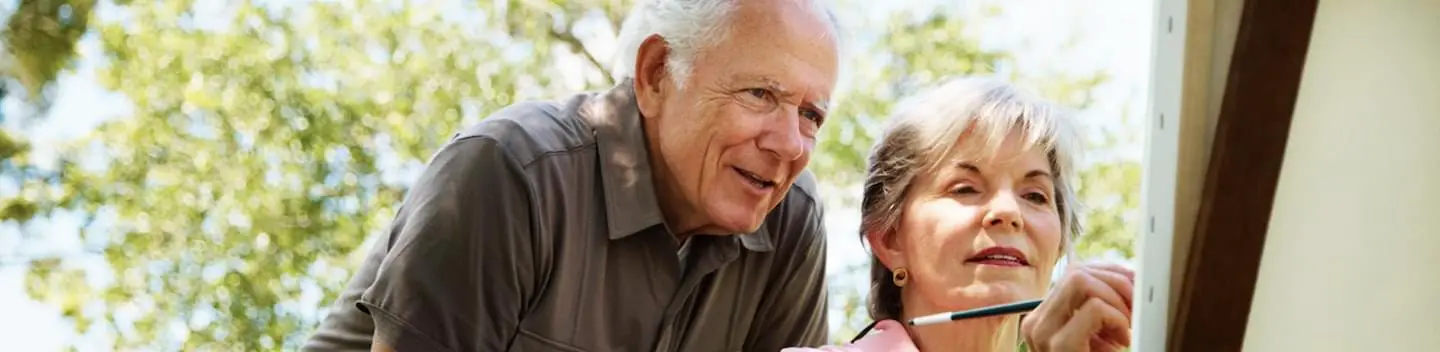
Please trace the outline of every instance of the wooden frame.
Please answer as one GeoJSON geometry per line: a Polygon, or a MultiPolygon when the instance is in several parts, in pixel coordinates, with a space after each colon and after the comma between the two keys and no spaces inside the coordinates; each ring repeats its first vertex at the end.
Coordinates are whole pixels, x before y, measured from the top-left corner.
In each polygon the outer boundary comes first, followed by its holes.
{"type": "Polygon", "coordinates": [[[1247,0],[1244,4],[1210,154],[1200,206],[1168,343],[1167,350],[1200,351],[1232,351],[1242,349],[1248,317],[1274,196],[1317,6],[1317,0],[1247,0]]]}
{"type": "Polygon", "coordinates": [[[1132,316],[1133,341],[1130,348],[1135,351],[1159,351],[1165,348],[1171,313],[1174,256],[1176,194],[1178,177],[1180,134],[1180,121],[1184,88],[1185,60],[1189,19],[1186,0],[1154,0],[1153,5],[1150,92],[1148,97],[1145,157],[1143,165],[1142,205],[1144,222],[1136,242],[1138,267],[1135,289],[1135,310],[1132,316]]]}

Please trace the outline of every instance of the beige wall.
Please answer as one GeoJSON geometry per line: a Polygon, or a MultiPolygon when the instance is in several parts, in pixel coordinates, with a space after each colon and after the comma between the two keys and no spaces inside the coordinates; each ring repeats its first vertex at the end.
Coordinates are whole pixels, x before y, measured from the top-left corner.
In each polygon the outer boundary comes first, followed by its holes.
{"type": "Polygon", "coordinates": [[[1279,182],[1245,341],[1246,351],[1440,351],[1440,0],[1321,0],[1279,182]]]}

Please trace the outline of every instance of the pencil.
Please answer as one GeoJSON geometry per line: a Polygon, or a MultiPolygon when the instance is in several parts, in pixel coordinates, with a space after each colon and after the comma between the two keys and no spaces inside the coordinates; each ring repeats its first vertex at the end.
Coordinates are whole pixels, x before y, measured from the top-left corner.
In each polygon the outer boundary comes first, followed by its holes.
{"type": "Polygon", "coordinates": [[[907,325],[914,326],[921,326],[941,323],[964,319],[1008,314],[1023,313],[1033,310],[1041,304],[1042,300],[1037,299],[974,309],[962,311],[935,314],[914,318],[909,321],[907,325]]]}

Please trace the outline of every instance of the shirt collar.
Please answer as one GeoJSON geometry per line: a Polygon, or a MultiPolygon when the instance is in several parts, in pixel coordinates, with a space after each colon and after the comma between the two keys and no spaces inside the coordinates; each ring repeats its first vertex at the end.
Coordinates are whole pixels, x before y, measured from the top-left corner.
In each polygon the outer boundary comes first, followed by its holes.
{"type": "MultiPolygon", "coordinates": [[[[628,78],[610,89],[593,96],[581,110],[581,115],[589,124],[597,142],[602,183],[604,190],[609,239],[620,239],[654,226],[664,224],[663,214],[660,210],[653,180],[648,148],[632,82],[628,78]]],[[[769,251],[774,249],[769,233],[763,226],[754,233],[740,235],[739,242],[752,251],[769,251]]]]}

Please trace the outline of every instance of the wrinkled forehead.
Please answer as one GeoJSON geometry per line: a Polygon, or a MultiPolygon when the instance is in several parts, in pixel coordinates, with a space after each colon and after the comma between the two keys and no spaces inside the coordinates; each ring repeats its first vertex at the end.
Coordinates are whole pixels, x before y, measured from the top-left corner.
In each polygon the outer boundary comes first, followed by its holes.
{"type": "Polygon", "coordinates": [[[762,1],[758,2],[743,2],[727,24],[727,37],[700,59],[714,64],[733,65],[737,75],[755,79],[763,79],[788,91],[797,92],[807,90],[822,91],[827,98],[835,84],[839,63],[839,45],[836,30],[824,12],[805,5],[806,1],[762,1]]]}

